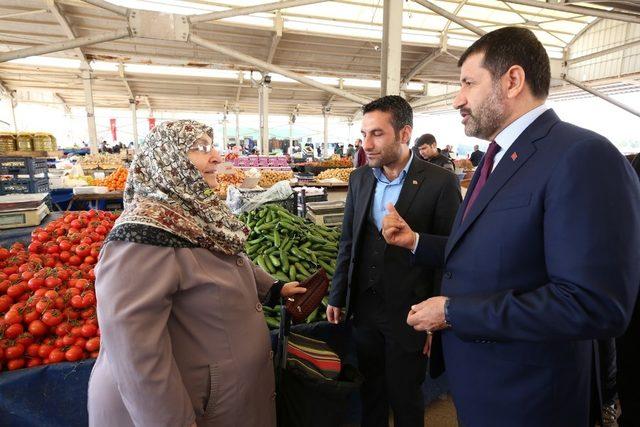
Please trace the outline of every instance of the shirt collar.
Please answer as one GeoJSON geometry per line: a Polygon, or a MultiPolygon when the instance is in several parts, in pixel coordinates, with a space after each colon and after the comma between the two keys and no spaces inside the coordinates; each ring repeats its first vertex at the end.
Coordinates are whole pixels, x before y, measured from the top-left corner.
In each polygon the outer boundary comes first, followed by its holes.
{"type": "Polygon", "coordinates": [[[500,146],[500,150],[502,153],[506,152],[519,136],[541,115],[549,108],[544,103],[521,116],[500,132],[495,138],[495,142],[500,146]]]}
{"type": "MultiPolygon", "coordinates": [[[[412,150],[408,150],[410,151],[410,158],[405,166],[396,180],[400,179],[400,181],[404,180],[404,179],[407,174],[412,162],[414,155],[412,150]]],[[[382,181],[386,183],[391,183],[383,172],[381,168],[372,168],[373,173],[378,181],[382,181]]]]}

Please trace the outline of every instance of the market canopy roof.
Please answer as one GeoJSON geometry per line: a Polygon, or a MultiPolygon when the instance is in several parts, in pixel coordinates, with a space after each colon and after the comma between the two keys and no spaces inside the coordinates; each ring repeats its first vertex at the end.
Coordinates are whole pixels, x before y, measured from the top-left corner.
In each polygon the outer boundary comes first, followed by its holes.
{"type": "MultiPolygon", "coordinates": [[[[155,110],[230,111],[256,112],[258,108],[258,85],[262,77],[258,65],[185,41],[171,41],[137,37],[109,41],[74,49],[0,63],[0,82],[9,91],[17,90],[21,100],[60,103],[72,106],[86,105],[81,66],[85,60],[90,64],[95,106],[128,108],[130,99],[155,110]]],[[[380,94],[383,0],[334,0],[245,15],[191,24],[192,34],[220,46],[280,67],[353,94],[358,99],[376,98],[380,94]]],[[[410,100],[429,99],[455,90],[458,79],[457,56],[479,36],[468,28],[490,31],[510,24],[530,28],[545,45],[551,58],[561,59],[565,48],[601,17],[614,17],[621,22],[640,23],[640,7],[633,1],[513,0],[453,0],[439,1],[417,0],[403,3],[401,75],[406,83],[404,90],[410,100]],[[458,23],[441,16],[449,13],[458,23]]],[[[90,37],[127,28],[127,18],[93,4],[109,7],[117,12],[125,7],[185,15],[205,14],[267,3],[254,0],[217,1],[201,0],[113,0],[109,3],[99,0],[0,0],[0,53],[78,38],[90,37]]],[[[296,109],[299,114],[321,114],[324,108],[335,115],[353,116],[359,103],[271,72],[270,113],[289,114],[296,109]]]]}

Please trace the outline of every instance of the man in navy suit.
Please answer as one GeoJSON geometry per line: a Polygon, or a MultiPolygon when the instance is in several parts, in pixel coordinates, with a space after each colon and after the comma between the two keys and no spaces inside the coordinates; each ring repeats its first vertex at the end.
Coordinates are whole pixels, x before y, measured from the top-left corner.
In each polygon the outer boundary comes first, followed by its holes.
{"type": "Polygon", "coordinates": [[[391,205],[382,225],[386,242],[412,250],[416,265],[444,268],[441,296],[432,297],[412,307],[406,322],[432,336],[432,352],[442,351],[458,415],[465,426],[588,426],[594,340],[619,336],[628,325],[640,283],[640,183],[625,158],[605,137],[561,121],[554,111],[544,105],[550,87],[550,66],[546,51],[530,30],[508,27],[484,35],[465,51],[459,62],[462,86],[453,106],[461,112],[466,134],[492,142],[478,167],[448,238],[426,234],[416,235],[391,205]]]}

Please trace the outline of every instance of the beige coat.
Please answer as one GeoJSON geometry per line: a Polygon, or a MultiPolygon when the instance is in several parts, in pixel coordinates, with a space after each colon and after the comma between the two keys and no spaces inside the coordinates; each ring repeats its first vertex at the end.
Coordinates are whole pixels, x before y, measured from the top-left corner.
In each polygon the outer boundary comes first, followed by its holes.
{"type": "Polygon", "coordinates": [[[104,245],[96,271],[96,287],[102,343],[100,354],[91,374],[88,400],[89,424],[94,427],[109,426],[187,427],[196,421],[198,426],[275,426],[275,390],[271,346],[261,304],[275,279],[251,263],[246,255],[230,256],[202,249],[160,247],[135,243],[115,241],[104,245]]]}

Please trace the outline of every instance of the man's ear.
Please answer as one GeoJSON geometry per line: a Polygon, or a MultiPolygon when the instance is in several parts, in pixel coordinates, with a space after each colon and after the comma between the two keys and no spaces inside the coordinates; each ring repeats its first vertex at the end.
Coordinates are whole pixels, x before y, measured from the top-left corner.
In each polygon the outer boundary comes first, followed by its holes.
{"type": "Polygon", "coordinates": [[[408,125],[406,125],[401,129],[400,134],[400,141],[404,144],[408,144],[411,138],[412,132],[412,127],[408,125]]]}
{"type": "Polygon", "coordinates": [[[526,84],[526,81],[524,69],[520,65],[515,65],[511,67],[507,71],[502,77],[503,81],[506,85],[507,95],[508,98],[514,98],[520,95],[525,88],[526,84]]]}

